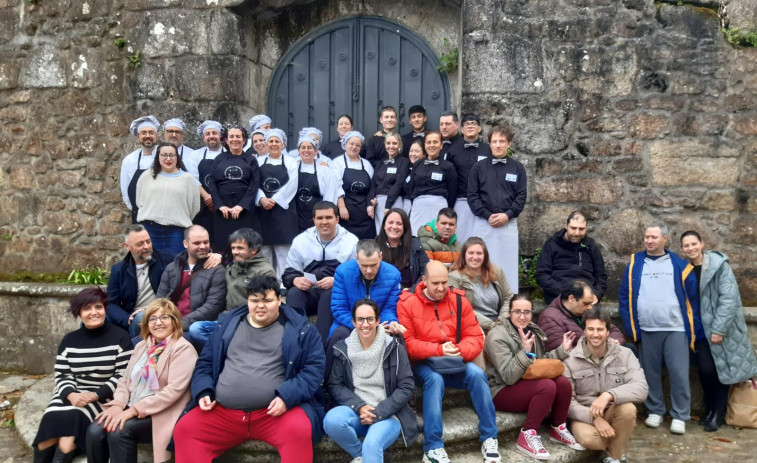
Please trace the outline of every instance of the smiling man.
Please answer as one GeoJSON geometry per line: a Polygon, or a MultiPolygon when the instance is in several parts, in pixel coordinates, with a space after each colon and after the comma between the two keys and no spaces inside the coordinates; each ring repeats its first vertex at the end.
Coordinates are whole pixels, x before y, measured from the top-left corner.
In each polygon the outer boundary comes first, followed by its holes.
{"type": "Polygon", "coordinates": [[[569,356],[564,362],[565,370],[564,374],[571,382],[573,396],[567,416],[572,419],[571,430],[578,442],[585,447],[594,450],[604,450],[608,453],[603,463],[619,463],[627,447],[636,419],[636,403],[642,402],[647,396],[648,388],[644,374],[638,361],[631,351],[608,341],[611,327],[610,315],[595,307],[583,315],[584,335],[578,342],[579,348],[572,349],[569,356]]]}
{"type": "Polygon", "coordinates": [[[157,133],[160,123],[154,116],[146,116],[133,120],[130,126],[130,133],[136,137],[140,145],[138,149],[125,156],[121,164],[120,179],[120,187],[124,203],[132,212],[132,223],[137,223],[136,190],[137,182],[141,174],[152,167],[158,139],[157,133]]]}
{"type": "Polygon", "coordinates": [[[380,162],[388,158],[384,142],[384,138],[387,134],[396,132],[397,122],[397,112],[395,108],[391,106],[384,106],[381,110],[379,121],[382,127],[379,131],[366,142],[364,147],[365,153],[365,159],[375,166],[380,162]]]}
{"type": "Polygon", "coordinates": [[[607,286],[607,277],[603,258],[599,246],[590,238],[586,236],[588,227],[588,223],[584,214],[577,210],[571,212],[567,218],[566,227],[558,231],[545,242],[537,263],[536,274],[537,282],[544,292],[546,304],[550,304],[572,279],[583,279],[591,284],[597,303],[601,300],[607,286]]]}
{"type": "Polygon", "coordinates": [[[191,392],[195,407],[180,420],[174,429],[177,461],[209,463],[232,447],[251,439],[260,440],[274,446],[278,452],[282,463],[307,463],[313,461],[313,444],[320,440],[324,415],[320,385],[324,371],[324,354],[320,336],[306,318],[291,307],[281,303],[278,278],[259,275],[251,280],[247,305],[224,314],[197,362],[191,384],[191,392]]]}
{"type": "Polygon", "coordinates": [[[426,125],[427,119],[426,109],[420,105],[412,105],[408,112],[408,120],[412,130],[401,136],[402,141],[403,151],[402,156],[407,157],[407,151],[415,139],[424,139],[427,129],[426,125]]]}
{"type": "Polygon", "coordinates": [[[184,135],[187,129],[185,124],[182,119],[177,118],[173,118],[166,121],[163,125],[163,129],[164,141],[172,144],[177,147],[177,149],[179,156],[182,160],[186,160],[185,155],[188,157],[194,150],[190,147],[183,144],[184,140],[184,135]]]}
{"type": "Polygon", "coordinates": [[[203,139],[205,146],[194,151],[183,158],[187,171],[193,175],[200,186],[200,193],[202,201],[202,207],[200,212],[193,220],[194,223],[205,227],[212,236],[213,232],[213,218],[214,206],[210,191],[209,178],[213,161],[223,150],[221,142],[222,125],[219,121],[205,120],[197,129],[197,135],[203,139]]]}

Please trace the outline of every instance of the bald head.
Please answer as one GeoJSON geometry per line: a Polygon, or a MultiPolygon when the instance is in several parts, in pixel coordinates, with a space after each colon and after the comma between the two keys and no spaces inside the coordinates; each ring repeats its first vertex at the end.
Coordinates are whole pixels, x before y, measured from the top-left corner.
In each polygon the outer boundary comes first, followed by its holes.
{"type": "Polygon", "coordinates": [[[423,280],[427,287],[423,290],[425,295],[431,299],[437,301],[441,301],[447,294],[449,290],[448,283],[448,271],[445,265],[439,261],[431,260],[426,266],[424,270],[423,280]]]}

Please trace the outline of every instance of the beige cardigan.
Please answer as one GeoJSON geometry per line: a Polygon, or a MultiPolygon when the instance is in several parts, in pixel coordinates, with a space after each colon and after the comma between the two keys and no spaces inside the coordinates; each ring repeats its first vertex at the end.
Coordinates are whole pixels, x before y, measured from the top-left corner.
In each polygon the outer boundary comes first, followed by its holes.
{"type": "MultiPolygon", "coordinates": [[[[161,354],[158,360],[157,371],[160,390],[154,395],[144,398],[133,405],[140,418],[152,417],[152,430],[154,461],[158,463],[171,459],[171,452],[166,450],[171,438],[174,427],[191,397],[189,387],[197,357],[194,347],[182,337],[177,340],[171,340],[161,354]]],[[[128,365],[125,373],[120,379],[112,401],[103,406],[107,407],[117,405],[125,408],[129,401],[131,376],[135,364],[144,354],[148,347],[146,341],[141,341],[135,348],[128,365]]]]}

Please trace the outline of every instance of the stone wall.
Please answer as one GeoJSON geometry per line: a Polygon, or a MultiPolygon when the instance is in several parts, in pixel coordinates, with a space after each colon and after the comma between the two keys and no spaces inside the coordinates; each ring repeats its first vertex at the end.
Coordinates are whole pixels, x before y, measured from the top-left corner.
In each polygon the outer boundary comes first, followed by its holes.
{"type": "MultiPolygon", "coordinates": [[[[757,243],[757,108],[757,52],[733,49],[722,40],[716,6],[710,9],[641,0],[467,0],[421,0],[413,2],[310,0],[0,0],[0,237],[0,271],[65,271],[87,265],[109,266],[121,256],[121,232],[129,220],[118,190],[119,161],[136,146],[127,124],[138,115],[153,113],[161,120],[178,115],[193,127],[205,117],[239,122],[264,109],[269,79],[279,58],[299,37],[330,21],[359,13],[384,16],[414,29],[441,54],[441,37],[461,42],[462,68],[451,79],[454,109],[480,112],[486,125],[507,121],[517,129],[516,150],[529,169],[529,202],[521,220],[521,249],[531,254],[575,207],[585,207],[592,222],[592,233],[606,253],[614,291],[628,253],[640,249],[642,225],[657,216],[674,229],[673,241],[684,228],[698,228],[710,243],[730,254],[746,301],[757,301],[757,269],[748,251],[757,243]],[[123,49],[113,42],[123,38],[123,49]]],[[[734,10],[755,0],[730,0],[727,7],[734,10]]],[[[197,146],[197,137],[189,135],[188,144],[197,146]]]]}

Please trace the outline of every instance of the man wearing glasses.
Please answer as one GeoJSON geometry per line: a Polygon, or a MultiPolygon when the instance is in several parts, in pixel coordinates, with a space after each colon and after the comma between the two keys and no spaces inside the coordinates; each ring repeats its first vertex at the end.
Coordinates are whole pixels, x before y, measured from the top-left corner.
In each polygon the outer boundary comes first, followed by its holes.
{"type": "Polygon", "coordinates": [[[194,150],[194,149],[183,144],[184,134],[186,130],[186,126],[182,119],[176,118],[171,118],[163,124],[164,137],[164,141],[172,144],[177,147],[179,158],[183,160],[186,165],[187,159],[183,156],[191,154],[194,150]]]}

